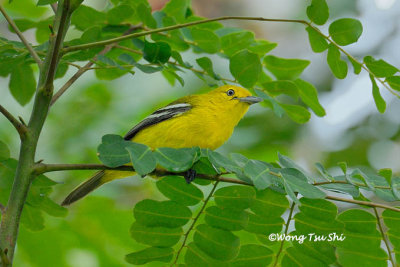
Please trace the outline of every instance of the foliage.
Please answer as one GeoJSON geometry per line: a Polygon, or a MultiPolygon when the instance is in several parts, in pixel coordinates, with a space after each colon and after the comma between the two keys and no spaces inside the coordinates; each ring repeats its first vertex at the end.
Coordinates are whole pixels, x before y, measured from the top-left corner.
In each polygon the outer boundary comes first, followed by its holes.
{"type": "MultiPolygon", "coordinates": [[[[208,149],[192,148],[177,149],[169,148],[151,149],[145,145],[125,141],[120,135],[104,135],[98,149],[99,158],[106,168],[118,168],[128,164],[142,177],[148,175],[156,178],[156,186],[163,200],[143,199],[133,207],[134,220],[130,229],[131,238],[142,248],[126,255],[125,260],[131,264],[140,265],[155,262],[193,266],[322,266],[331,265],[354,266],[386,266],[388,259],[394,263],[391,245],[398,263],[400,254],[398,224],[400,210],[389,205],[373,203],[371,195],[385,202],[400,201],[400,179],[389,170],[367,173],[357,168],[347,168],[345,163],[339,164],[344,173],[339,175],[330,173],[320,164],[316,164],[319,176],[311,175],[286,156],[278,155],[279,162],[272,163],[248,158],[241,154],[225,155],[208,149]],[[327,235],[334,233],[347,237],[344,241],[305,242],[278,240],[274,242],[268,239],[270,234],[327,235]],[[362,209],[348,209],[339,213],[336,205],[327,200],[335,200],[358,204],[363,208],[373,209],[374,214],[362,209]],[[198,178],[192,183],[187,185],[182,176],[194,169],[198,178]],[[347,198],[331,196],[332,192],[344,194],[347,198]],[[385,209],[381,215],[376,211],[377,206],[385,209]],[[288,232],[293,221],[295,230],[288,232]],[[381,249],[381,241],[385,242],[385,249],[381,249]],[[383,228],[381,220],[389,229],[383,228]]],[[[170,0],[162,10],[152,13],[148,1],[114,0],[102,11],[74,0],[68,10],[72,26],[76,32],[73,38],[64,42],[54,69],[54,79],[66,77],[69,67],[76,67],[81,74],[92,69],[99,80],[114,80],[127,74],[135,76],[138,71],[148,74],[160,72],[172,86],[178,81],[183,87],[186,81],[180,76],[180,72],[192,72],[208,86],[235,83],[247,88],[264,99],[263,106],[269,108],[280,118],[285,114],[295,123],[306,123],[311,117],[310,109],[316,116],[325,116],[325,110],[319,101],[316,87],[300,77],[311,62],[305,59],[281,58],[269,53],[278,45],[269,41],[256,39],[254,33],[242,29],[226,27],[218,21],[229,19],[245,19],[234,17],[208,20],[194,15],[188,0],[170,0]],[[227,61],[231,77],[224,77],[214,70],[212,53],[227,61]],[[187,50],[196,54],[195,62],[187,62],[183,58],[187,50]],[[89,65],[81,66],[87,60],[89,65]]],[[[379,112],[384,113],[387,105],[380,92],[379,84],[397,96],[400,86],[399,70],[382,59],[365,56],[361,63],[342,47],[358,42],[363,30],[362,24],[357,19],[343,18],[330,22],[327,35],[318,27],[326,24],[329,18],[329,9],[325,0],[312,0],[306,11],[309,20],[273,20],[304,24],[312,51],[316,53],[326,52],[327,64],[336,78],[343,79],[347,77],[349,61],[357,75],[363,69],[369,73],[372,85],[372,94],[379,112]]],[[[0,76],[9,78],[9,91],[20,105],[27,105],[34,96],[36,84],[42,83],[41,75],[36,83],[34,64],[44,61],[50,45],[54,43],[54,28],[47,26],[54,20],[53,16],[42,20],[16,19],[15,23],[21,32],[34,28],[38,45],[29,51],[30,44],[0,38],[0,76]]],[[[65,217],[68,211],[49,198],[55,183],[43,174],[48,166],[37,162],[30,173],[34,174],[21,217],[22,226],[33,231],[43,230],[44,226],[44,213],[56,217],[65,217]]],[[[9,147],[0,140],[0,203],[7,204],[20,161],[11,158],[9,147]]],[[[53,0],[38,0],[38,8],[57,2],[53,0]]],[[[73,83],[66,82],[66,90],[73,83]]],[[[60,18],[57,12],[55,26],[60,18]]],[[[264,22],[271,19],[257,19],[264,22]]]]}

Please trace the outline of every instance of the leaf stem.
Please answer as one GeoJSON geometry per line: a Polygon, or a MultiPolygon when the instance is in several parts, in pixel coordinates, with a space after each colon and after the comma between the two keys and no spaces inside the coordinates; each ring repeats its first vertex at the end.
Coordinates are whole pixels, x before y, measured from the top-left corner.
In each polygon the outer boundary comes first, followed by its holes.
{"type": "Polygon", "coordinates": [[[208,202],[212,196],[217,187],[219,183],[219,180],[217,180],[214,184],[212,189],[207,197],[204,202],[200,210],[194,219],[192,223],[189,228],[184,235],[184,239],[178,251],[175,259],[172,265],[170,266],[176,265],[179,257],[182,250],[185,246],[187,241],[188,236],[194,227],[197,221],[201,215],[205,208],[208,202]]]}
{"type": "Polygon", "coordinates": [[[390,262],[391,262],[393,267],[396,266],[395,261],[393,257],[389,243],[388,239],[387,241],[387,236],[385,235],[381,221],[381,219],[378,212],[376,208],[374,207],[373,209],[377,220],[377,224],[383,240],[385,244],[388,254],[390,262]]]}
{"type": "Polygon", "coordinates": [[[355,204],[368,206],[373,207],[377,207],[392,210],[398,212],[400,212],[400,209],[386,205],[383,204],[366,201],[362,201],[350,199],[343,198],[332,196],[327,196],[324,198],[336,201],[351,203],[355,204]]]}
{"type": "Polygon", "coordinates": [[[18,132],[22,141],[23,137],[24,139],[28,130],[26,126],[20,122],[10,113],[1,105],[0,106],[0,111],[11,123],[18,132]]]}
{"type": "MultiPolygon", "coordinates": [[[[285,231],[284,233],[286,237],[287,234],[289,229],[289,227],[292,217],[294,209],[296,203],[294,201],[291,206],[287,221],[286,220],[285,231]]],[[[280,246],[280,247],[276,255],[274,265],[272,266],[276,267],[279,261],[279,258],[283,250],[283,248],[285,240],[282,240],[280,246]]],[[[297,194],[296,195],[297,197],[297,194]]]]}
{"type": "Polygon", "coordinates": [[[13,29],[18,36],[19,38],[28,50],[32,57],[41,68],[42,62],[40,58],[32,47],[29,43],[25,38],[21,31],[19,30],[17,26],[14,22],[11,17],[10,18],[1,4],[0,5],[0,11],[3,15],[9,24],[13,29]]]}

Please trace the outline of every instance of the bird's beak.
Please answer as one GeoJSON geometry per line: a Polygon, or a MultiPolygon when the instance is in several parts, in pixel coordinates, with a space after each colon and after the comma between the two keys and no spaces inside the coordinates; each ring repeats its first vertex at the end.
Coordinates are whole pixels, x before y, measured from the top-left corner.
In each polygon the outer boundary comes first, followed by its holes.
{"type": "Polygon", "coordinates": [[[263,99],[259,97],[252,96],[249,96],[245,97],[241,97],[237,99],[241,102],[244,102],[250,104],[250,105],[253,104],[263,101],[263,99]]]}

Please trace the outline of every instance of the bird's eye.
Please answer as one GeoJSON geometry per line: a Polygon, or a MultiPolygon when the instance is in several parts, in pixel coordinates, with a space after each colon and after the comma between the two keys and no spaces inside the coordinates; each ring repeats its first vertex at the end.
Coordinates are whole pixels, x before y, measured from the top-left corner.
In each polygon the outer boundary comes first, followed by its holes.
{"type": "Polygon", "coordinates": [[[229,96],[233,96],[235,93],[236,92],[232,89],[230,89],[225,93],[229,96]]]}

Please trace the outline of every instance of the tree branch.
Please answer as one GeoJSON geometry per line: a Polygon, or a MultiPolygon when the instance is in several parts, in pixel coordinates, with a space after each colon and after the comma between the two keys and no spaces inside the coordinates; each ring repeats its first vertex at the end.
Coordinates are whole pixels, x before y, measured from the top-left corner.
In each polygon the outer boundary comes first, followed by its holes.
{"type": "MultiPolygon", "coordinates": [[[[287,221],[286,222],[284,235],[286,236],[288,233],[289,227],[292,217],[294,209],[296,203],[294,201],[291,206],[287,221]]],[[[276,255],[274,265],[273,265],[274,267],[278,265],[280,254],[282,253],[285,240],[284,238],[281,242],[279,250],[277,254],[276,255]]],[[[296,195],[297,197],[297,194],[296,195]]]]}
{"type": "Polygon", "coordinates": [[[386,205],[378,203],[370,202],[366,201],[362,201],[350,199],[343,198],[332,196],[327,196],[324,198],[336,201],[351,203],[361,205],[366,205],[366,206],[382,208],[391,210],[395,211],[400,212],[400,209],[386,205]]]}
{"type": "Polygon", "coordinates": [[[22,141],[23,137],[24,138],[28,130],[26,126],[18,121],[14,116],[10,113],[1,105],[0,106],[0,112],[8,119],[18,132],[22,141]]]}
{"type": "MultiPolygon", "coordinates": [[[[60,171],[69,170],[103,170],[107,169],[123,171],[134,171],[133,166],[123,166],[112,168],[106,166],[102,164],[49,164],[39,163],[35,165],[34,170],[35,174],[40,174],[48,172],[60,171]]],[[[356,204],[382,208],[400,212],[400,209],[383,204],[356,200],[337,197],[331,196],[324,197],[327,199],[344,202],[356,204]]],[[[217,175],[196,174],[196,178],[208,180],[224,182],[245,185],[250,186],[254,186],[253,184],[237,179],[228,177],[224,177],[217,175]]],[[[185,172],[178,173],[170,172],[162,170],[156,170],[148,175],[160,177],[164,176],[171,175],[185,176],[185,172]]],[[[328,182],[318,182],[311,185],[318,186],[324,184],[328,184],[328,182]]],[[[270,174],[281,178],[281,174],[270,171],[270,174]]],[[[331,183],[344,183],[341,181],[332,181],[331,183]]]]}
{"type": "Polygon", "coordinates": [[[382,237],[382,239],[384,242],[388,253],[389,259],[392,264],[393,267],[396,266],[389,243],[388,239],[387,241],[387,236],[385,235],[381,221],[381,219],[378,212],[376,208],[374,207],[373,209],[377,220],[377,224],[382,237]]]}
{"type": "MultiPolygon", "coordinates": [[[[51,101],[50,106],[51,106],[66,92],[75,81],[87,71],[91,69],[91,66],[95,64],[99,55],[104,55],[108,53],[116,44],[111,44],[109,45],[108,45],[93,58],[92,60],[82,67],[80,67],[76,73],[55,93],[51,101]]],[[[137,29],[141,27],[141,25],[137,26],[133,26],[123,34],[126,35],[137,29]]]]}
{"type": "Polygon", "coordinates": [[[42,64],[42,62],[40,58],[29,43],[25,38],[22,33],[18,28],[12,19],[8,15],[0,3],[0,11],[3,15],[9,24],[13,29],[20,39],[25,46],[26,47],[33,58],[39,66],[39,68],[42,64]]]}
{"type": "Polygon", "coordinates": [[[273,19],[258,17],[252,17],[230,16],[225,16],[223,17],[213,18],[181,24],[165,27],[147,31],[136,33],[131,34],[106,40],[68,47],[63,48],[63,53],[67,53],[75,51],[87,49],[95,47],[102,46],[114,43],[117,43],[124,40],[135,38],[155,33],[158,33],[192,26],[206,23],[210,22],[228,20],[247,20],[260,21],[279,22],[283,22],[300,23],[306,25],[310,25],[310,23],[304,20],[279,19],[273,19]]]}
{"type": "Polygon", "coordinates": [[[185,247],[187,239],[190,233],[194,227],[197,221],[203,212],[208,202],[214,193],[219,183],[219,180],[217,180],[213,186],[212,190],[211,191],[205,200],[200,210],[194,219],[192,223],[189,228],[184,235],[184,239],[182,243],[182,244],[177,252],[177,254],[173,264],[171,264],[171,266],[176,265],[181,252],[184,247],[185,247]]]}

